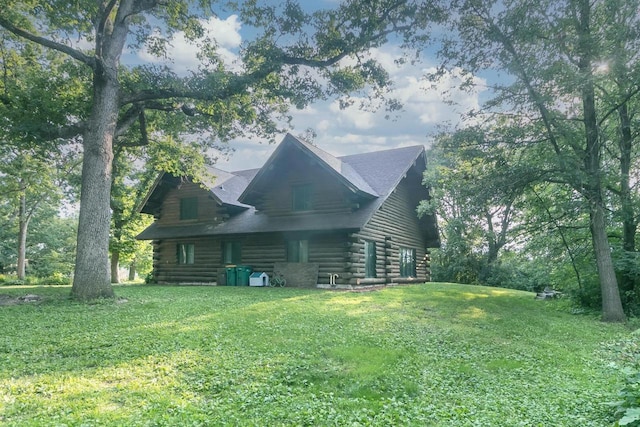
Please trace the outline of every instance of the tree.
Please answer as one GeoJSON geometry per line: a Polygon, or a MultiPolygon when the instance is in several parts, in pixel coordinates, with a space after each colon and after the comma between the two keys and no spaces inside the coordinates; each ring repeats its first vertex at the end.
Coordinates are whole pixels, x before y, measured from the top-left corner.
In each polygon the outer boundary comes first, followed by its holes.
{"type": "Polygon", "coordinates": [[[637,13],[638,3],[634,1],[622,1],[610,0],[605,3],[601,19],[608,24],[604,26],[603,36],[607,43],[608,57],[603,58],[595,73],[597,90],[603,100],[601,104],[614,107],[609,109],[610,114],[603,116],[599,123],[603,139],[608,142],[605,153],[609,155],[606,168],[612,171],[606,182],[606,187],[618,200],[614,210],[615,220],[621,224],[620,230],[613,233],[614,255],[621,291],[625,294],[636,294],[637,302],[640,297],[640,265],[637,258],[636,237],[640,215],[637,208],[639,202],[638,183],[639,152],[637,141],[639,131],[636,118],[638,113],[638,82],[640,78],[640,40],[637,30],[640,20],[637,13]]]}
{"type": "Polygon", "coordinates": [[[381,93],[388,84],[387,75],[378,64],[360,53],[385,43],[392,34],[406,47],[425,41],[427,23],[442,17],[439,7],[429,2],[404,0],[344,1],[334,9],[305,12],[298,3],[288,0],[276,6],[262,5],[255,1],[229,2],[226,6],[235,8],[245,23],[263,31],[243,47],[241,68],[238,72],[227,68],[215,49],[216,41],[205,37],[201,19],[220,5],[213,1],[200,2],[147,0],[52,2],[35,6],[28,2],[7,0],[0,18],[0,26],[23,40],[66,55],[82,67],[74,75],[74,83],[89,75],[90,98],[84,105],[84,113],[68,117],[70,123],[53,131],[46,131],[50,138],[82,136],[83,160],[76,266],[72,294],[80,300],[114,296],[109,277],[108,254],[113,148],[119,137],[137,122],[143,144],[148,144],[148,133],[145,127],[147,111],[165,112],[179,118],[174,123],[190,131],[209,131],[213,136],[210,140],[244,132],[271,134],[277,128],[272,114],[285,112],[290,104],[301,108],[315,99],[347,93],[371,87],[375,93],[381,93]],[[123,67],[120,57],[127,42],[138,48],[144,46],[157,55],[163,55],[170,35],[181,30],[189,41],[202,43],[201,56],[204,66],[182,79],[167,70],[150,67],[123,67]],[[90,49],[81,49],[65,41],[79,39],[91,45],[90,49]]]}
{"type": "MultiPolygon", "coordinates": [[[[458,16],[451,24],[458,37],[447,41],[442,52],[446,66],[459,66],[472,73],[493,68],[509,75],[493,88],[497,96],[486,106],[499,114],[506,110],[526,128],[537,131],[528,138],[536,141],[554,156],[551,163],[546,165],[550,182],[564,183],[582,196],[588,208],[592,243],[597,264],[602,296],[603,321],[625,321],[607,233],[605,170],[603,160],[605,143],[599,127],[601,119],[608,116],[618,108],[619,104],[598,103],[605,100],[597,92],[595,70],[601,58],[606,58],[611,51],[603,36],[604,29],[611,29],[611,24],[602,19],[609,2],[605,1],[571,0],[560,1],[540,0],[534,3],[521,1],[502,3],[471,0],[462,0],[451,3],[458,16]]],[[[638,93],[637,83],[627,95],[638,93]]]]}
{"type": "Polygon", "coordinates": [[[499,255],[509,243],[514,242],[522,225],[518,219],[524,195],[530,185],[540,179],[540,172],[533,167],[527,153],[519,143],[521,128],[510,128],[505,124],[491,128],[476,126],[441,135],[429,150],[429,165],[423,182],[432,190],[432,201],[421,204],[421,211],[436,211],[444,226],[445,242],[440,253],[450,265],[451,274],[443,280],[474,282],[482,281],[499,262],[499,255]]]}
{"type": "Polygon", "coordinates": [[[44,159],[39,153],[32,150],[20,150],[5,144],[0,150],[0,192],[9,212],[13,212],[7,222],[17,223],[17,235],[14,248],[17,254],[16,261],[16,273],[19,280],[25,280],[27,259],[27,241],[31,220],[43,209],[50,209],[57,210],[63,196],[64,180],[73,168],[75,163],[67,157],[55,154],[44,159]]]}
{"type": "MultiPolygon", "coordinates": [[[[129,275],[131,281],[135,276],[135,259],[136,253],[142,250],[140,242],[136,241],[136,235],[149,225],[152,219],[142,215],[137,209],[150,188],[158,173],[154,166],[153,159],[145,159],[134,155],[122,147],[117,148],[114,155],[111,196],[112,221],[110,246],[111,276],[111,283],[119,283],[119,266],[122,260],[127,259],[133,274],[129,275]],[[144,166],[140,166],[144,161],[144,166]]],[[[151,249],[147,244],[147,252],[151,249]]]]}

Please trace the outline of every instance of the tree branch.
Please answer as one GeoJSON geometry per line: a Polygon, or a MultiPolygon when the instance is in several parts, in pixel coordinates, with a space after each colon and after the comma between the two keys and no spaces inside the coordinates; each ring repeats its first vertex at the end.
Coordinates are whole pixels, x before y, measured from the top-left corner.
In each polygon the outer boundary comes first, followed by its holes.
{"type": "Polygon", "coordinates": [[[118,0],[110,0],[108,4],[104,5],[104,3],[103,2],[104,7],[101,11],[102,15],[98,24],[97,29],[97,34],[100,34],[104,29],[108,20],[108,19],[117,3],[118,0]]]}
{"type": "Polygon", "coordinates": [[[130,108],[123,114],[122,118],[118,120],[116,131],[114,136],[117,137],[121,136],[135,123],[138,118],[140,113],[143,109],[143,105],[135,104],[130,108]]]}
{"type": "Polygon", "coordinates": [[[66,54],[90,67],[95,70],[96,66],[95,58],[89,56],[71,47],[33,34],[16,26],[12,23],[0,15],[0,25],[12,33],[40,45],[66,54]]]}
{"type": "Polygon", "coordinates": [[[41,136],[45,140],[65,139],[69,139],[81,135],[85,131],[86,127],[86,122],[81,122],[64,127],[51,130],[47,128],[47,129],[43,131],[41,136]]]}
{"type": "MultiPolygon", "coordinates": [[[[228,84],[217,91],[208,91],[172,88],[162,89],[145,90],[128,95],[122,95],[119,105],[123,106],[134,103],[172,99],[193,99],[205,101],[210,101],[226,99],[246,89],[253,83],[259,81],[278,68],[276,67],[268,67],[270,68],[261,69],[249,74],[240,76],[234,75],[228,84]]],[[[163,109],[156,106],[146,105],[147,108],[163,109]]]]}
{"type": "Polygon", "coordinates": [[[603,115],[601,119],[599,120],[598,125],[601,126],[606,120],[612,114],[617,111],[620,107],[628,102],[636,95],[640,92],[640,86],[636,86],[636,88],[626,94],[624,98],[618,103],[612,106],[607,113],[603,115]]]}

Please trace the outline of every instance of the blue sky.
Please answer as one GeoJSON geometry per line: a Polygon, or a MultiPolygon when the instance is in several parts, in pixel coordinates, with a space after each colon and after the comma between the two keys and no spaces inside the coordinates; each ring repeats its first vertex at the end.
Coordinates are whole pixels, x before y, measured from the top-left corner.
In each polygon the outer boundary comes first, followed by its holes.
{"type": "MultiPolygon", "coordinates": [[[[464,126],[463,114],[478,107],[483,97],[483,79],[477,77],[478,89],[466,93],[455,88],[458,81],[457,70],[452,70],[434,87],[422,77],[436,66],[437,60],[432,53],[426,52],[421,64],[398,67],[393,60],[401,55],[398,47],[390,44],[379,49],[372,50],[368,53],[383,64],[393,79],[394,89],[391,95],[400,100],[405,108],[391,120],[385,119],[385,111],[372,112],[360,110],[356,106],[340,111],[337,100],[318,102],[302,110],[291,110],[293,118],[291,133],[301,136],[307,128],[312,128],[317,135],[314,141],[316,145],[334,155],[338,156],[415,145],[429,146],[435,134],[444,127],[464,126]]],[[[251,36],[252,29],[245,27],[236,15],[228,15],[220,18],[210,18],[205,24],[211,35],[218,41],[219,51],[227,64],[232,65],[242,41],[251,36]]],[[[260,167],[276,147],[256,139],[243,139],[230,142],[233,151],[231,156],[219,156],[217,167],[230,171],[260,167]]],[[[172,41],[172,46],[168,53],[171,67],[178,73],[185,73],[198,67],[197,48],[189,44],[178,33],[172,41]]],[[[160,62],[143,51],[127,55],[132,59],[142,62],[160,62]]],[[[338,1],[324,1],[329,4],[338,1]]]]}

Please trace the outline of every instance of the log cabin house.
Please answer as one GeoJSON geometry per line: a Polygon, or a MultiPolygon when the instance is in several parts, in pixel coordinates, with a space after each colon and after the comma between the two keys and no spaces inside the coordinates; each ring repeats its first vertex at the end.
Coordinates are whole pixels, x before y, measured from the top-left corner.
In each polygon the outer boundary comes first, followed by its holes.
{"type": "Polygon", "coordinates": [[[339,157],[335,157],[309,143],[287,134],[262,168],[229,173],[212,167],[213,182],[196,183],[187,177],[179,177],[162,172],[139,210],[143,213],[154,215],[156,221],[139,235],[138,239],[152,241],[154,254],[153,276],[158,283],[195,283],[226,284],[229,265],[247,265],[255,271],[284,275],[288,286],[352,288],[361,286],[424,282],[430,279],[428,248],[439,247],[439,237],[435,216],[418,217],[415,209],[421,200],[429,199],[429,190],[421,184],[426,162],[425,147],[417,146],[339,157]]]}

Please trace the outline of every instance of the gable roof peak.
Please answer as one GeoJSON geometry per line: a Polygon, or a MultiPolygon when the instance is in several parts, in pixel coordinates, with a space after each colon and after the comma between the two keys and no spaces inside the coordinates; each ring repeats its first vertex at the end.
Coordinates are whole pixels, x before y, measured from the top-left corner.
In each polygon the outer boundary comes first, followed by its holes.
{"type": "Polygon", "coordinates": [[[354,191],[358,192],[368,197],[378,197],[379,195],[360,174],[347,163],[316,146],[308,142],[287,133],[285,140],[288,138],[310,152],[312,156],[317,158],[327,169],[334,174],[346,185],[354,191]]]}
{"type": "Polygon", "coordinates": [[[253,198],[260,192],[260,188],[268,186],[268,177],[275,163],[289,150],[293,149],[317,162],[319,166],[327,171],[343,185],[355,193],[367,198],[375,198],[379,196],[356,170],[348,164],[310,143],[287,133],[281,142],[263,166],[249,183],[246,189],[240,196],[238,200],[242,203],[252,204],[253,198]]]}

